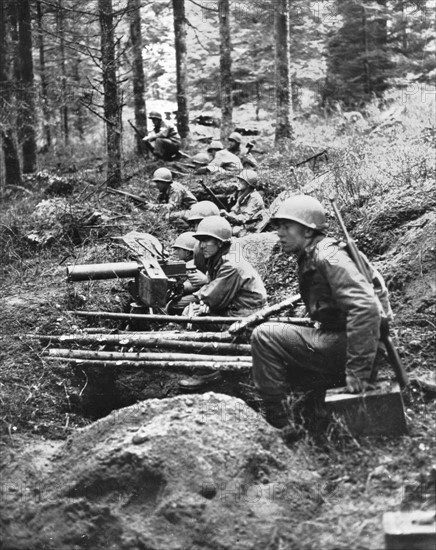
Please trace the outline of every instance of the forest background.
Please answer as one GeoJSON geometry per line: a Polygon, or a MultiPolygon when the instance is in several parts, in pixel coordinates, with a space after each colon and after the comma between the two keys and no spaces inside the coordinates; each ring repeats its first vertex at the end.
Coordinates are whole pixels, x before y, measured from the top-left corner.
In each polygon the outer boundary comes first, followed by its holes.
{"type": "Polygon", "coordinates": [[[200,112],[221,121],[221,138],[235,127],[248,127],[275,140],[294,139],[298,120],[314,116],[326,117],[357,109],[365,116],[371,115],[371,108],[387,109],[393,101],[400,105],[413,95],[424,102],[435,94],[436,64],[434,28],[435,1],[332,1],[287,0],[246,2],[181,0],[146,2],[138,0],[83,0],[79,4],[70,0],[3,0],[0,5],[0,98],[1,184],[21,185],[22,174],[76,155],[79,162],[88,157],[108,161],[108,179],[112,186],[120,185],[124,160],[143,151],[140,139],[147,131],[147,111],[158,109],[177,122],[185,146],[211,129],[190,124],[200,112]]]}

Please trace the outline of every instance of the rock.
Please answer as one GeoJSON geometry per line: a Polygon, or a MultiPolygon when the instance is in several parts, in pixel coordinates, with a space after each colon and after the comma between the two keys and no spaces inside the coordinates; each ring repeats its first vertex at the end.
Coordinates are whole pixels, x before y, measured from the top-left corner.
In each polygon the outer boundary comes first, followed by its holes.
{"type": "Polygon", "coordinates": [[[307,469],[302,457],[285,448],[277,432],[241,400],[220,394],[208,394],[147,401],[115,412],[74,434],[51,459],[50,467],[34,478],[27,499],[9,499],[8,518],[3,527],[5,547],[17,549],[38,548],[63,550],[80,548],[130,550],[141,548],[160,550],[214,548],[234,550],[266,548],[274,535],[277,518],[285,519],[288,530],[312,516],[317,505],[317,478],[307,469]],[[200,430],[195,422],[203,420],[200,430]]]}

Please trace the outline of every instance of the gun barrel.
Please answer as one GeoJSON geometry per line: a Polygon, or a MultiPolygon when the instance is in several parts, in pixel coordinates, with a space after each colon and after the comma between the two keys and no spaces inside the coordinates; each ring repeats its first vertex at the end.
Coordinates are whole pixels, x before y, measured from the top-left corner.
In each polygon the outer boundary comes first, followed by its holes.
{"type": "Polygon", "coordinates": [[[68,281],[74,281],[97,280],[119,278],[128,278],[135,277],[142,266],[136,262],[123,262],[121,263],[88,264],[69,266],[66,268],[67,278],[68,281]]]}

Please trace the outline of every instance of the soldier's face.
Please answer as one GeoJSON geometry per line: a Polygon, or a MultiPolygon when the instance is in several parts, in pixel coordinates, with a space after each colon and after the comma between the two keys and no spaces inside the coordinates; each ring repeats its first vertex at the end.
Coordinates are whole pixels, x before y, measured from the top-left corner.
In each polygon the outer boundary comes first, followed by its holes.
{"type": "Polygon", "coordinates": [[[203,254],[206,259],[210,258],[216,254],[219,251],[221,243],[216,239],[212,238],[207,238],[209,239],[202,239],[200,242],[200,249],[202,250],[203,254]]]}
{"type": "Polygon", "coordinates": [[[285,252],[292,254],[298,254],[304,249],[308,241],[307,228],[297,222],[285,220],[279,220],[277,223],[277,234],[280,240],[280,242],[285,252]]]}
{"type": "Polygon", "coordinates": [[[178,260],[183,261],[187,261],[191,258],[192,254],[190,251],[180,248],[176,247],[175,249],[174,247],[174,253],[178,260]]]}

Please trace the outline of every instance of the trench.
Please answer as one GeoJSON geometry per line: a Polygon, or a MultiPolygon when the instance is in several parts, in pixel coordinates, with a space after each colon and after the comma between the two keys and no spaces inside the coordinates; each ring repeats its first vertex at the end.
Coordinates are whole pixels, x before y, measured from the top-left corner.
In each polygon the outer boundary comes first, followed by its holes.
{"type": "MultiPolygon", "coordinates": [[[[222,393],[242,399],[251,407],[258,411],[259,406],[252,380],[249,372],[223,372],[218,380],[210,382],[203,387],[195,390],[190,390],[179,386],[179,381],[190,377],[196,374],[206,374],[210,372],[187,367],[181,370],[161,368],[128,367],[120,366],[114,365],[102,367],[90,366],[86,367],[72,366],[73,377],[72,383],[78,390],[76,395],[71,401],[75,412],[91,420],[96,420],[105,416],[116,410],[133,405],[143,400],[169,398],[185,394],[193,395],[209,392],[222,393]]],[[[152,327],[149,323],[133,327],[133,330],[155,330],[156,326],[152,327]]],[[[116,351],[120,349],[115,345],[104,345],[104,351],[116,351]]],[[[88,328],[98,328],[98,323],[89,323],[88,328]]],[[[117,329],[122,331],[126,329],[118,323],[117,329]]],[[[167,351],[158,347],[152,351],[167,351]]],[[[165,330],[162,324],[158,329],[165,330]]]]}

